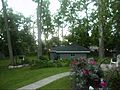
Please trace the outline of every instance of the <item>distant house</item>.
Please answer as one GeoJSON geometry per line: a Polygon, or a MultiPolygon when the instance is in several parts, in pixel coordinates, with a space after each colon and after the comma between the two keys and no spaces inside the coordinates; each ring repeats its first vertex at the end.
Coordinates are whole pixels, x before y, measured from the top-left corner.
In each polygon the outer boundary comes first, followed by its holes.
{"type": "Polygon", "coordinates": [[[90,53],[90,50],[84,47],[77,45],[72,44],[74,45],[60,46],[56,46],[52,48],[51,47],[50,54],[50,59],[52,60],[63,59],[67,59],[78,58],[82,57],[86,58],[88,53],[90,53]]]}

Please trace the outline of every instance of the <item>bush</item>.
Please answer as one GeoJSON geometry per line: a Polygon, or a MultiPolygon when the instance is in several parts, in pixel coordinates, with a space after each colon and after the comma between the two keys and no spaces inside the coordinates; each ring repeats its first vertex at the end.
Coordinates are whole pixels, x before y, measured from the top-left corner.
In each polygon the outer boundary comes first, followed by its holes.
{"type": "Polygon", "coordinates": [[[24,59],[26,60],[22,60],[21,63],[22,64],[29,64],[30,63],[28,59],[24,59]]]}
{"type": "Polygon", "coordinates": [[[56,61],[52,60],[49,60],[44,57],[41,57],[40,60],[33,60],[31,64],[31,68],[41,68],[54,67],[64,67],[69,66],[70,62],[70,60],[54,60],[56,61]]]}
{"type": "Polygon", "coordinates": [[[110,64],[110,62],[111,58],[108,57],[104,58],[100,59],[102,58],[98,58],[96,59],[98,63],[105,64],[110,64]]]}
{"type": "Polygon", "coordinates": [[[28,58],[24,56],[16,56],[14,59],[15,66],[16,65],[21,65],[26,64],[30,64],[30,62],[28,58]],[[23,58],[24,58],[24,59],[23,60],[23,58]]]}
{"type": "Polygon", "coordinates": [[[65,67],[69,66],[70,62],[70,60],[65,59],[63,60],[57,60],[54,62],[57,68],[58,67],[65,67]]]}
{"type": "Polygon", "coordinates": [[[120,79],[120,69],[118,68],[114,68],[116,69],[112,69],[106,72],[105,73],[105,77],[107,81],[108,79],[107,83],[108,81],[108,87],[112,90],[119,90],[120,88],[120,81],[119,83],[120,79]]]}
{"type": "Polygon", "coordinates": [[[102,88],[102,87],[106,88],[106,82],[102,80],[103,75],[103,71],[102,70],[99,66],[94,59],[89,60],[82,58],[78,58],[80,59],[76,59],[72,60],[71,64],[72,70],[71,74],[74,84],[73,88],[76,90],[76,89],[79,90],[88,90],[91,85],[93,88],[102,88]],[[104,86],[101,84],[104,83],[104,86]]]}
{"type": "Polygon", "coordinates": [[[31,68],[39,68],[48,67],[48,61],[46,60],[34,60],[34,64],[31,65],[31,68]]]}
{"type": "Polygon", "coordinates": [[[49,60],[47,56],[42,56],[38,58],[41,60],[49,60]]]}

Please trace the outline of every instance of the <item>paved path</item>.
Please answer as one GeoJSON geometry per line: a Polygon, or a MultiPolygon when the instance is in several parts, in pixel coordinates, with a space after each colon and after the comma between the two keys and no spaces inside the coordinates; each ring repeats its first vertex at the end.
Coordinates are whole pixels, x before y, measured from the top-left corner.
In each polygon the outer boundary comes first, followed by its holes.
{"type": "Polygon", "coordinates": [[[22,87],[16,90],[34,90],[46,85],[54,81],[63,77],[71,75],[70,74],[70,72],[64,72],[66,73],[62,73],[51,76],[46,78],[33,83],[26,86],[22,87]]]}

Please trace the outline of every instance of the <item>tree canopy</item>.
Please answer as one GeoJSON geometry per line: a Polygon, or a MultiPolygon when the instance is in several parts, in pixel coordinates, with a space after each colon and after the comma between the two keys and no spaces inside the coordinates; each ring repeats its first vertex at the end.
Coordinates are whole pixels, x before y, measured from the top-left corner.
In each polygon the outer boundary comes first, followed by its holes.
{"type": "MultiPolygon", "coordinates": [[[[103,48],[105,52],[111,50],[116,49],[120,51],[120,19],[119,21],[120,15],[120,9],[119,4],[120,6],[120,1],[118,0],[58,0],[60,4],[60,8],[58,9],[56,14],[52,15],[49,7],[50,3],[50,0],[37,0],[32,0],[36,3],[40,4],[40,5],[38,5],[39,9],[37,9],[38,13],[38,24],[42,23],[41,24],[41,34],[40,38],[43,34],[44,38],[45,46],[48,50],[49,49],[53,46],[57,45],[73,43],[79,44],[79,45],[87,47],[94,46],[99,46],[99,39],[101,38],[101,34],[100,34],[102,31],[102,41],[104,46],[101,48],[103,48]],[[67,32],[71,33],[66,35],[62,33],[64,33],[66,29],[64,28],[67,28],[67,32]],[[39,1],[43,1],[41,5],[40,3],[42,2],[39,1]],[[94,7],[92,9],[91,5],[92,6],[94,7]],[[60,39],[62,36],[62,40],[60,39]]],[[[11,40],[13,48],[13,54],[16,55],[30,53],[35,53],[37,50],[37,46],[36,41],[31,32],[32,27],[32,23],[37,21],[32,21],[30,17],[24,17],[22,14],[18,13],[13,13],[13,9],[7,8],[8,19],[8,23],[10,32],[11,40]]],[[[4,53],[7,57],[8,53],[7,42],[7,38],[6,31],[4,27],[5,23],[3,19],[4,18],[2,12],[0,12],[0,51],[4,53]]]]}

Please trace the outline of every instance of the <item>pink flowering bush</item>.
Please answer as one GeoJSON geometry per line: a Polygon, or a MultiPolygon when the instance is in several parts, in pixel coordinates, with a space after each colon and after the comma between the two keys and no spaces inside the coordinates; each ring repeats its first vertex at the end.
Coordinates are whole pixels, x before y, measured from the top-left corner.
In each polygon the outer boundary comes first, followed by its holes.
{"type": "Polygon", "coordinates": [[[103,88],[107,87],[107,83],[103,80],[100,79],[103,77],[103,72],[99,66],[94,59],[90,60],[85,59],[83,58],[79,58],[81,59],[76,59],[72,60],[71,65],[73,74],[72,72],[72,75],[74,83],[74,88],[78,90],[81,89],[85,90],[89,90],[89,87],[92,86],[94,88],[103,88]]]}
{"type": "Polygon", "coordinates": [[[104,81],[101,81],[100,85],[103,87],[106,87],[107,85],[108,84],[104,81]]]}

